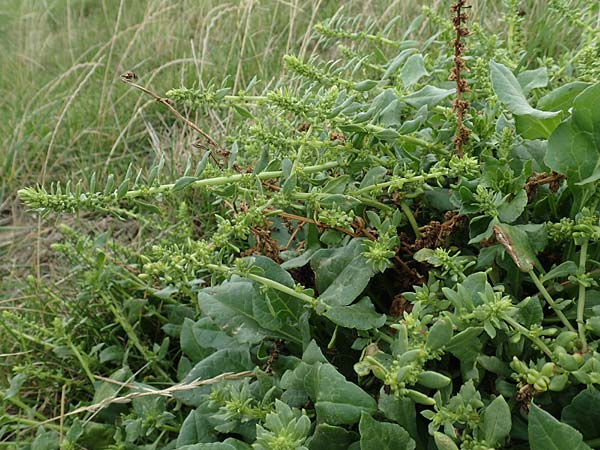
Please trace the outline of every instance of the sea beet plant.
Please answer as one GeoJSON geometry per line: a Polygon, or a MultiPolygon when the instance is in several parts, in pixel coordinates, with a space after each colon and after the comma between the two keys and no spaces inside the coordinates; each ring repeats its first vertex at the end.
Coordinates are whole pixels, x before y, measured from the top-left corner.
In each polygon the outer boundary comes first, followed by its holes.
{"type": "MultiPolygon", "coordinates": [[[[239,91],[225,84],[174,88],[161,97],[144,86],[144,76],[127,73],[122,81],[154,97],[197,135],[198,155],[171,180],[162,157],[151,168],[100,181],[94,174],[79,183],[22,189],[19,197],[38,214],[60,213],[109,221],[100,235],[62,225],[63,240],[54,247],[72,265],[73,298],[65,298],[32,280],[32,289],[64,302],[65,311],[87,308],[93,311],[80,323],[56,317],[50,326],[40,327],[15,314],[2,313],[0,323],[17,341],[29,344],[44,360],[25,359],[14,366],[10,390],[5,391],[0,436],[36,449],[59,448],[274,450],[310,449],[469,449],[518,448],[580,450],[599,447],[600,311],[599,271],[600,87],[577,63],[565,68],[526,55],[515,2],[510,2],[507,38],[492,42],[479,25],[468,31],[465,0],[452,5],[452,22],[430,9],[425,12],[440,32],[425,42],[409,39],[425,18],[416,19],[402,41],[389,37],[393,23],[381,32],[338,16],[318,26],[315,43],[330,54],[338,41],[341,57],[332,61],[286,56],[286,76],[268,90],[255,80],[239,91]],[[219,114],[228,126],[225,138],[213,137],[188,118],[219,114]],[[46,403],[29,393],[37,388],[59,393],[46,403]],[[61,414],[53,414],[52,401],[61,405],[61,414]]],[[[597,33],[568,55],[576,60],[599,42],[597,33]]],[[[587,12],[572,19],[590,23],[587,12]]]]}

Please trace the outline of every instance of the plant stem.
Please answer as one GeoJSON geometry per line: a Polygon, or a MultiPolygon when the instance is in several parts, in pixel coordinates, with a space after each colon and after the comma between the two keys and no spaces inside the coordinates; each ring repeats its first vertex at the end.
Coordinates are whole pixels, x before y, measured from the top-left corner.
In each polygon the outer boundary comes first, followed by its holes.
{"type": "Polygon", "coordinates": [[[532,335],[530,330],[525,327],[509,316],[504,314],[502,315],[502,319],[518,331],[529,339],[541,350],[552,360],[552,352],[546,344],[537,336],[532,335]]]}
{"type": "Polygon", "coordinates": [[[414,215],[411,210],[406,203],[407,202],[401,201],[400,206],[402,210],[407,217],[409,223],[415,234],[416,238],[421,238],[422,236],[415,218],[414,215]]]}
{"type": "MultiPolygon", "coordinates": [[[[255,177],[261,180],[279,178],[283,176],[283,171],[278,171],[262,172],[256,175],[248,174],[237,174],[226,176],[197,180],[190,184],[194,187],[213,186],[224,185],[241,181],[246,177],[255,177]]],[[[133,190],[127,192],[124,196],[126,198],[134,198],[142,196],[167,192],[174,188],[175,183],[172,183],[149,188],[133,190]]],[[[308,166],[301,168],[303,173],[316,173],[334,168],[340,167],[340,162],[334,161],[312,166],[308,166]]]]}
{"type": "Polygon", "coordinates": [[[533,270],[528,272],[534,283],[538,289],[550,306],[555,312],[561,321],[567,328],[569,330],[574,332],[576,331],[564,314],[557,306],[556,303],[543,285],[540,279],[535,274],[533,270]]]}
{"type": "MultiPolygon", "coordinates": [[[[580,339],[583,353],[587,352],[586,330],[584,318],[586,295],[586,289],[583,283],[579,283],[579,287],[577,309],[577,317],[576,319],[578,328],[578,332],[580,339]]],[[[589,241],[587,238],[583,243],[581,247],[579,265],[579,274],[581,275],[585,274],[589,241]]]]}

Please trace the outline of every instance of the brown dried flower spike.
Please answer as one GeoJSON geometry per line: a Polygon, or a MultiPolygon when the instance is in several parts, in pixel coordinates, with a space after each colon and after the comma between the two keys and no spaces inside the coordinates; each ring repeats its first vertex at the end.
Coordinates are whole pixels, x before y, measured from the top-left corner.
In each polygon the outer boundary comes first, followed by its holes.
{"type": "Polygon", "coordinates": [[[469,101],[463,99],[463,94],[470,91],[467,80],[462,77],[462,72],[468,72],[464,57],[466,46],[462,39],[469,36],[470,32],[466,25],[468,19],[468,15],[464,10],[470,8],[467,4],[467,0],[458,0],[450,7],[453,14],[452,20],[456,34],[454,41],[454,66],[451,70],[449,80],[456,81],[456,97],[453,103],[453,110],[456,114],[457,118],[457,132],[454,141],[455,146],[454,149],[460,158],[463,156],[463,146],[469,140],[470,130],[464,126],[464,116],[470,105],[469,101]]]}

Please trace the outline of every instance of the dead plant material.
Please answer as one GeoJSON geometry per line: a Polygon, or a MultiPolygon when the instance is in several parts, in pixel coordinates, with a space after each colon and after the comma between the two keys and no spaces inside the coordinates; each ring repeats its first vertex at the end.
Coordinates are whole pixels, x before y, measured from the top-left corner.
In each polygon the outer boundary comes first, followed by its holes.
{"type": "Polygon", "coordinates": [[[279,358],[279,355],[283,349],[285,345],[285,341],[279,339],[274,342],[274,347],[267,362],[264,370],[267,374],[271,375],[273,372],[273,366],[279,358]]]}
{"type": "MultiPolygon", "coordinates": [[[[209,145],[216,149],[218,153],[222,155],[226,154],[227,150],[220,146],[213,138],[191,121],[182,115],[174,106],[172,100],[162,97],[145,87],[140,85],[135,82],[138,78],[137,74],[130,71],[121,75],[121,80],[125,83],[141,91],[150,96],[160,103],[166,106],[176,117],[184,122],[188,126],[198,133],[207,141],[209,145]]],[[[218,165],[218,162],[212,153],[211,157],[218,165]]]]}
{"type": "Polygon", "coordinates": [[[550,191],[554,193],[557,192],[560,187],[560,182],[567,177],[554,171],[549,172],[551,173],[534,173],[529,179],[525,186],[526,191],[528,196],[528,201],[531,202],[537,193],[539,187],[548,183],[550,191]]]}
{"type": "Polygon", "coordinates": [[[471,34],[466,25],[469,17],[465,10],[471,7],[467,5],[467,0],[457,0],[451,7],[451,11],[454,15],[452,21],[456,35],[453,41],[454,49],[454,66],[451,70],[449,80],[456,82],[456,97],[453,103],[453,109],[457,118],[457,131],[454,140],[454,151],[459,157],[463,157],[463,148],[469,139],[470,134],[470,130],[464,126],[464,117],[466,112],[470,106],[470,101],[462,99],[464,94],[470,91],[467,80],[461,74],[469,71],[466,65],[464,57],[466,50],[466,46],[463,39],[471,34]]]}
{"type": "Polygon", "coordinates": [[[421,238],[417,239],[414,244],[414,249],[419,250],[425,248],[429,248],[446,247],[449,239],[453,233],[457,230],[464,228],[467,220],[466,216],[450,211],[445,215],[443,224],[437,221],[433,221],[426,225],[421,227],[420,230],[422,234],[421,238]]]}
{"type": "Polygon", "coordinates": [[[397,294],[393,299],[388,313],[392,316],[397,317],[402,317],[405,312],[409,313],[413,310],[413,305],[401,294],[397,294]]]}
{"type": "Polygon", "coordinates": [[[255,254],[268,257],[279,264],[283,263],[283,260],[280,256],[280,249],[278,243],[271,237],[271,232],[268,228],[260,227],[250,227],[251,231],[255,239],[255,246],[243,252],[241,256],[249,256],[255,254]]]}

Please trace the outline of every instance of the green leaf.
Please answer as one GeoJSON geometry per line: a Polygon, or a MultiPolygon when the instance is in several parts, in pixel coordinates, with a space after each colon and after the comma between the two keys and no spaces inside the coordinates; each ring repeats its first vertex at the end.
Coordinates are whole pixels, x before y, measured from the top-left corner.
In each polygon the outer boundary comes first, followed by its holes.
{"type": "Polygon", "coordinates": [[[542,306],[538,297],[528,297],[518,304],[517,306],[520,318],[521,318],[521,324],[528,328],[529,328],[533,325],[541,325],[544,315],[542,306]]]}
{"type": "Polygon", "coordinates": [[[560,116],[545,118],[539,118],[529,115],[515,115],[515,126],[518,134],[523,138],[532,140],[541,139],[548,139],[548,138],[560,124],[561,120],[560,116]]]}
{"type": "Polygon", "coordinates": [[[366,92],[376,87],[379,82],[375,80],[364,80],[362,81],[354,84],[353,89],[359,92],[366,92]]]}
{"type": "MultiPolygon", "coordinates": [[[[298,318],[303,308],[302,304],[297,300],[271,290],[265,292],[255,283],[238,278],[233,279],[215,287],[207,288],[200,291],[198,295],[198,300],[201,310],[215,321],[225,331],[233,335],[240,342],[256,343],[265,337],[274,337],[299,342],[298,318]]],[[[261,258],[255,259],[255,265],[265,270],[264,276],[289,286],[291,278],[283,269],[274,267],[275,263],[267,263],[268,258],[261,258]]]]}
{"type": "Polygon", "coordinates": [[[526,208],[528,201],[527,193],[523,188],[509,201],[504,201],[498,208],[499,218],[502,222],[507,223],[512,223],[518,219],[526,208]]]}
{"type": "Polygon", "coordinates": [[[551,280],[557,278],[564,278],[577,273],[579,267],[572,261],[566,261],[552,269],[543,276],[543,280],[546,281],[551,280]]]}
{"type": "Polygon", "coordinates": [[[373,414],[377,408],[374,398],[355,384],[346,380],[333,365],[327,363],[316,343],[312,341],[304,353],[302,362],[294,369],[286,372],[281,379],[281,387],[289,392],[289,390],[304,390],[309,397],[314,403],[319,423],[327,423],[333,425],[353,424],[358,422],[362,412],[373,414]]]}
{"type": "Polygon", "coordinates": [[[173,192],[177,192],[182,190],[197,180],[197,177],[189,176],[186,176],[179,178],[176,182],[172,190],[173,192]]]}
{"type": "Polygon", "coordinates": [[[403,83],[406,87],[410,87],[417,82],[424,76],[428,75],[427,69],[425,69],[423,56],[420,54],[415,54],[410,56],[402,68],[400,74],[400,78],[403,83]]]}
{"type": "Polygon", "coordinates": [[[436,445],[439,450],[459,450],[455,442],[447,435],[437,431],[434,434],[434,440],[436,445]]]}
{"type": "Polygon", "coordinates": [[[453,335],[453,331],[452,324],[448,319],[443,318],[438,320],[437,320],[430,330],[427,337],[426,346],[431,350],[437,350],[443,347],[449,343],[453,335]]]}
{"type": "Polygon", "coordinates": [[[567,111],[571,108],[576,97],[590,85],[589,83],[579,81],[575,81],[561,86],[540,99],[537,104],[537,108],[546,111],[567,111]]]}
{"type": "Polygon", "coordinates": [[[348,381],[330,364],[318,364],[313,370],[313,376],[308,379],[307,391],[315,403],[315,408],[319,422],[325,422],[336,425],[352,424],[358,421],[362,413],[372,414],[377,408],[375,400],[357,385],[348,381]]]}
{"type": "Polygon", "coordinates": [[[574,99],[571,117],[560,125],[552,134],[548,141],[548,150],[545,161],[549,167],[559,173],[566,175],[570,184],[587,184],[600,178],[600,83],[586,89],[574,99]]]}
{"type": "Polygon", "coordinates": [[[347,450],[352,443],[358,440],[358,435],[354,432],[345,430],[344,428],[323,423],[317,425],[313,436],[308,445],[308,450],[347,450]]]}
{"type": "Polygon", "coordinates": [[[236,448],[229,444],[223,443],[199,443],[192,445],[186,445],[181,447],[177,447],[177,450],[236,450],[236,448]]]}
{"type": "Polygon", "coordinates": [[[423,448],[422,436],[418,431],[417,427],[415,403],[407,397],[399,398],[392,394],[390,395],[385,393],[383,387],[380,392],[378,404],[379,410],[382,411],[386,418],[399,424],[403,427],[416,442],[418,448],[423,448]]]}
{"type": "Polygon", "coordinates": [[[485,408],[483,428],[486,442],[494,446],[502,444],[509,434],[512,426],[511,413],[510,408],[502,396],[498,396],[485,408]]]}
{"type": "Polygon", "coordinates": [[[531,450],[591,450],[589,446],[584,443],[581,433],[570,426],[560,422],[550,414],[532,403],[530,408],[528,428],[529,443],[531,450]]]}
{"type": "Polygon", "coordinates": [[[548,84],[548,75],[546,67],[539,67],[541,68],[530,70],[526,70],[518,74],[517,79],[521,87],[524,94],[528,94],[532,90],[538,88],[546,87],[548,84]]]}
{"type": "Polygon", "coordinates": [[[428,85],[418,91],[404,97],[402,100],[406,103],[416,108],[420,108],[426,105],[430,109],[435,106],[455,92],[455,89],[443,89],[428,85]]]}
{"type": "Polygon", "coordinates": [[[600,392],[596,389],[592,387],[588,387],[588,389],[583,390],[574,397],[570,404],[563,409],[561,417],[563,422],[575,428],[582,433],[585,439],[588,440],[600,438],[600,427],[597,425],[600,424],[600,392]]]}
{"type": "MultiPolygon", "coordinates": [[[[195,381],[208,379],[222,374],[228,372],[236,373],[250,370],[255,367],[251,360],[249,350],[247,349],[226,349],[220,350],[212,354],[195,365],[186,376],[183,381],[185,383],[190,383],[195,381]]],[[[175,393],[173,396],[187,405],[198,407],[201,404],[202,396],[211,388],[204,386],[175,393]]]]}
{"type": "Polygon", "coordinates": [[[448,377],[444,375],[437,372],[431,371],[424,371],[418,374],[417,382],[422,386],[433,389],[441,389],[449,385],[452,380],[448,377]]]}
{"type": "Polygon", "coordinates": [[[336,249],[322,249],[315,253],[311,260],[311,266],[316,275],[317,289],[322,292],[319,298],[325,303],[331,306],[343,306],[351,304],[364,290],[375,273],[362,255],[363,239],[354,239],[347,246],[336,249]]]}
{"type": "Polygon", "coordinates": [[[179,432],[177,439],[177,448],[191,444],[212,442],[216,440],[217,437],[208,419],[209,415],[209,411],[203,411],[201,407],[190,412],[184,421],[179,432]]]}
{"type": "Polygon", "coordinates": [[[397,424],[376,421],[370,415],[362,414],[359,425],[361,450],[413,450],[415,447],[415,442],[409,435],[407,431],[397,424]]]}
{"type": "Polygon", "coordinates": [[[188,318],[185,319],[181,329],[180,339],[180,343],[182,350],[190,359],[194,364],[212,353],[212,349],[219,349],[236,347],[237,343],[233,338],[223,331],[208,317],[204,317],[196,322],[194,322],[188,318]]]}
{"type": "Polygon", "coordinates": [[[518,115],[528,115],[540,119],[549,118],[557,116],[560,112],[550,112],[538,110],[534,108],[529,104],[517,79],[513,74],[508,67],[490,60],[489,64],[492,84],[494,91],[502,103],[504,103],[513,114],[518,115]]]}
{"type": "Polygon", "coordinates": [[[324,315],[326,317],[334,323],[343,327],[361,330],[367,330],[381,328],[385,323],[387,317],[383,314],[377,313],[371,301],[368,297],[364,297],[356,303],[350,306],[335,306],[328,308],[324,315]]]}

